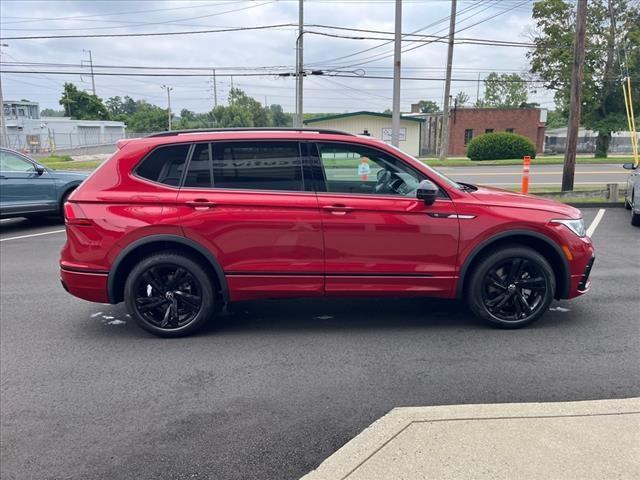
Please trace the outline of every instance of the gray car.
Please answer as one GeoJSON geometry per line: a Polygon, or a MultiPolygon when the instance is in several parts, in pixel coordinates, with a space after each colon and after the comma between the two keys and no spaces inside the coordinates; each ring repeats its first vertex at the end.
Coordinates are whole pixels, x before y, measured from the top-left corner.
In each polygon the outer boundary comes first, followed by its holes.
{"type": "Polygon", "coordinates": [[[81,173],[58,171],[46,168],[33,159],[10,149],[0,148],[0,218],[17,217],[25,217],[30,218],[47,215],[61,215],[63,205],[70,194],[88,175],[81,173]]]}
{"type": "Polygon", "coordinates": [[[625,207],[631,211],[631,224],[635,226],[640,226],[640,170],[639,166],[633,163],[625,163],[622,167],[632,171],[628,178],[627,183],[627,187],[625,199],[625,207]]]}

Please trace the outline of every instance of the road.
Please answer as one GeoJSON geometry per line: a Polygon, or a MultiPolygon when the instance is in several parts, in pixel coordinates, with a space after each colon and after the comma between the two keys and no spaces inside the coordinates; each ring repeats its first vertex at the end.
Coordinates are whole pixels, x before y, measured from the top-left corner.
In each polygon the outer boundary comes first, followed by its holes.
{"type": "MultiPolygon", "coordinates": [[[[438,170],[454,180],[477,184],[483,184],[502,187],[520,185],[522,180],[522,166],[493,166],[453,167],[437,167],[438,170]]],[[[575,185],[600,185],[608,183],[626,183],[629,172],[623,169],[621,165],[606,165],[595,164],[591,165],[576,165],[575,185]]],[[[530,176],[530,186],[548,187],[561,185],[563,165],[532,165],[530,176]]]]}
{"type": "MultiPolygon", "coordinates": [[[[0,390],[1,426],[0,476],[4,479],[294,479],[306,473],[380,416],[397,406],[514,402],[539,402],[632,397],[640,395],[638,299],[640,232],[629,225],[628,211],[608,208],[593,237],[598,253],[591,292],[582,298],[554,303],[552,311],[528,329],[513,331],[494,330],[477,321],[458,303],[420,299],[389,300],[265,301],[239,304],[201,335],[168,341],[148,335],[130,322],[123,306],[92,304],[69,296],[60,288],[56,263],[65,237],[57,223],[34,225],[20,219],[0,223],[0,390]]],[[[589,224],[598,210],[583,211],[589,224]]]]}

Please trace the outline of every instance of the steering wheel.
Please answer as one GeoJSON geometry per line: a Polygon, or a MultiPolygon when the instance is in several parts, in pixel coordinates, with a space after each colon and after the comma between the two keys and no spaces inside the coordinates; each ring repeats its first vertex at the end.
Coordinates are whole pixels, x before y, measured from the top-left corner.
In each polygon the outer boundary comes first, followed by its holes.
{"type": "Polygon", "coordinates": [[[377,183],[374,189],[375,193],[398,193],[399,189],[404,182],[398,175],[391,171],[384,169],[382,169],[377,172],[377,183]]]}

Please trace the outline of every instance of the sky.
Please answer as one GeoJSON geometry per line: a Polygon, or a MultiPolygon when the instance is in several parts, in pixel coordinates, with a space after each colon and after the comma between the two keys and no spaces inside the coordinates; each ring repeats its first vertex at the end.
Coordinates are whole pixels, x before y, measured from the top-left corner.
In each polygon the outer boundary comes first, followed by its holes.
{"type": "MultiPolygon", "coordinates": [[[[42,108],[58,108],[63,82],[71,82],[91,92],[88,58],[92,54],[96,94],[104,100],[115,95],[143,99],[166,108],[167,98],[163,85],[171,87],[172,110],[177,113],[184,108],[197,112],[210,111],[214,102],[212,71],[215,67],[218,104],[226,105],[231,82],[262,103],[282,105],[285,111],[295,111],[295,79],[277,74],[294,71],[298,15],[298,0],[137,0],[1,0],[0,5],[2,69],[2,86],[5,100],[27,99],[39,102],[42,108]],[[295,25],[258,30],[203,34],[90,38],[85,35],[154,33],[278,25],[295,25]],[[81,38],[51,39],[13,39],[8,37],[45,36],[78,34],[81,38]],[[198,74],[203,76],[125,76],[132,72],[159,75],[170,73],[198,74]],[[146,67],[126,70],[122,66],[146,67]],[[98,72],[118,73],[106,77],[98,72]]],[[[393,75],[393,45],[386,40],[394,29],[394,0],[305,0],[304,69],[322,70],[326,74],[305,77],[304,87],[304,112],[344,112],[362,110],[382,111],[392,106],[392,80],[361,77],[393,75]],[[322,27],[316,25],[374,30],[383,33],[360,33],[322,27]],[[371,39],[333,38],[316,32],[361,37],[376,37],[371,39]]],[[[528,42],[532,25],[531,12],[533,0],[458,0],[457,37],[523,42],[528,42]]],[[[528,71],[527,48],[461,44],[454,48],[452,95],[464,90],[473,104],[483,85],[477,82],[491,72],[524,73],[528,71]]],[[[401,81],[401,110],[406,111],[418,100],[432,100],[442,106],[447,43],[415,43],[407,37],[403,40],[402,75],[418,79],[401,81]]],[[[403,0],[402,32],[426,35],[447,35],[451,0],[403,0]]],[[[539,88],[529,96],[546,108],[553,108],[552,93],[539,88]]]]}

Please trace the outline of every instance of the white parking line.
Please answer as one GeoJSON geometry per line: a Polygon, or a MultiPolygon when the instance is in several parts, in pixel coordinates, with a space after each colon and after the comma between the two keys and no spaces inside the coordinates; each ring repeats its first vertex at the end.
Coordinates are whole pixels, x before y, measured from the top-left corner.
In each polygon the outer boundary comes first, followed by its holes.
{"type": "Polygon", "coordinates": [[[59,230],[44,232],[33,234],[24,235],[0,239],[0,242],[2,242],[21,239],[34,237],[52,234],[61,233],[67,231],[64,229],[60,229],[62,230],[59,230]]]}
{"type": "Polygon", "coordinates": [[[591,223],[587,230],[587,236],[592,237],[596,229],[603,217],[605,212],[605,209],[600,209],[591,223]]]}

